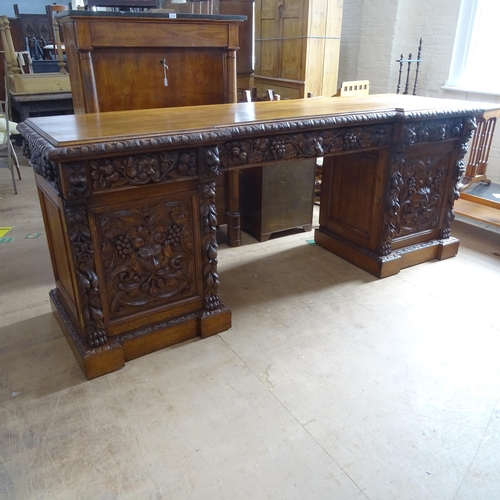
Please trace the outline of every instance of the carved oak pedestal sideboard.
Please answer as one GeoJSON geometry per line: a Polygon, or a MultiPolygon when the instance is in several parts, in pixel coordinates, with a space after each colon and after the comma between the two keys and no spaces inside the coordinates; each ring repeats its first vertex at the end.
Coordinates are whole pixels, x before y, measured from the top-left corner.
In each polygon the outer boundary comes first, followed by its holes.
{"type": "Polygon", "coordinates": [[[126,111],[84,115],[30,118],[18,126],[29,145],[48,239],[56,286],[50,295],[55,314],[87,378],[94,378],[122,367],[125,361],[197,336],[208,337],[231,327],[231,311],[219,299],[215,200],[217,175],[222,168],[231,171],[248,167],[324,156],[324,167],[319,229],[315,230],[315,242],[380,278],[398,273],[400,269],[429,260],[455,256],[459,241],[449,235],[458,183],[463,173],[463,158],[477,118],[489,106],[477,103],[409,96],[375,95],[350,99],[326,98],[126,111]]]}

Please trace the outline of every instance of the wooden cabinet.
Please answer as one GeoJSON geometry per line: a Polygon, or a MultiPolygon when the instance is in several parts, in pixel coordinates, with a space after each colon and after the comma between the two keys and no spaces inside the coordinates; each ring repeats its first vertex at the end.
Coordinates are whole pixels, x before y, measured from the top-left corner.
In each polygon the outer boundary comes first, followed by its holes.
{"type": "Polygon", "coordinates": [[[255,18],[255,84],[259,97],[270,87],[283,98],[303,98],[310,92],[315,96],[328,96],[336,94],[343,0],[256,0],[255,18]]]}
{"type": "Polygon", "coordinates": [[[83,113],[182,106],[236,102],[237,98],[236,81],[236,52],[238,48],[238,24],[245,20],[245,16],[201,16],[185,14],[170,19],[165,13],[68,11],[58,16],[65,41],[75,113],[83,113]]]}
{"type": "Polygon", "coordinates": [[[245,169],[241,172],[240,182],[241,188],[241,214],[242,228],[252,234],[260,241],[267,241],[272,234],[290,229],[301,228],[309,232],[312,228],[314,190],[315,158],[284,162],[265,167],[245,169]]]}

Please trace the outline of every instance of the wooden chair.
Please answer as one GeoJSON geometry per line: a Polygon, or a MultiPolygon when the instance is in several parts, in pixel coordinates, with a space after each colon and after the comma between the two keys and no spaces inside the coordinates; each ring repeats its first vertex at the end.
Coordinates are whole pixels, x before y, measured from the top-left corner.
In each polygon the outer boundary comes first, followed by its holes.
{"type": "Polygon", "coordinates": [[[465,174],[461,182],[460,191],[463,191],[472,185],[479,182],[483,182],[487,184],[491,183],[486,174],[490,150],[496,125],[497,118],[500,114],[497,110],[486,114],[477,120],[477,128],[474,133],[472,140],[468,162],[466,168],[465,174]]]}
{"type": "Polygon", "coordinates": [[[417,83],[420,63],[421,63],[422,42],[422,38],[420,38],[417,54],[417,58],[415,59],[412,58],[412,53],[409,53],[408,57],[406,60],[403,53],[401,54],[400,59],[395,62],[399,62],[399,72],[397,88],[396,92],[397,94],[401,93],[401,83],[404,64],[407,64],[406,73],[406,78],[404,86],[403,94],[406,95],[409,93],[409,88],[411,75],[411,71],[412,67],[415,68],[414,78],[414,82],[412,95],[417,95],[417,83]]]}
{"type": "Polygon", "coordinates": [[[369,95],[369,80],[358,80],[356,81],[346,81],[342,83],[339,94],[340,97],[354,97],[362,95],[369,95]]]}

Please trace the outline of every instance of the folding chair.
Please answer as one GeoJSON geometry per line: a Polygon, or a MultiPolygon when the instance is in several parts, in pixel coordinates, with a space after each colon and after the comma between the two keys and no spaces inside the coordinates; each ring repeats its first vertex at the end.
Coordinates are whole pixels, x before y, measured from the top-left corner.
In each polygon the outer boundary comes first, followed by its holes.
{"type": "Polygon", "coordinates": [[[5,101],[0,101],[0,156],[6,158],[6,161],[0,160],[3,163],[11,170],[12,180],[15,194],[17,194],[17,189],[14,168],[16,169],[19,180],[21,180],[21,176],[18,159],[12,142],[11,136],[19,133],[17,129],[17,123],[10,121],[8,78],[5,76],[5,90],[6,96],[5,101]]]}

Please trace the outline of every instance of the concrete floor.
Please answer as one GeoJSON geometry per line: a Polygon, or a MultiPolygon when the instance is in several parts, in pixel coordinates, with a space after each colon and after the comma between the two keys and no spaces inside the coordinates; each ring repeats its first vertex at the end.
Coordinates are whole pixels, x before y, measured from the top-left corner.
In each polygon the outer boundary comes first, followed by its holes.
{"type": "Polygon", "coordinates": [[[0,244],[0,314],[0,499],[110,499],[291,500],[395,499],[498,500],[500,494],[500,318],[497,286],[500,278],[500,235],[456,221],[452,233],[462,241],[457,258],[423,264],[381,281],[311,243],[312,233],[299,233],[259,243],[247,236],[243,248],[220,247],[221,296],[233,312],[233,327],[220,335],[175,346],[127,363],[124,369],[87,382],[50,311],[48,293],[54,284],[32,171],[25,163],[17,196],[13,194],[8,171],[0,168],[0,226],[15,226],[6,236],[14,236],[13,242],[0,244]],[[42,233],[39,238],[25,239],[28,233],[42,233]]]}

